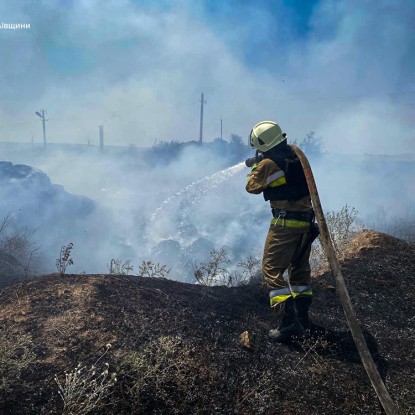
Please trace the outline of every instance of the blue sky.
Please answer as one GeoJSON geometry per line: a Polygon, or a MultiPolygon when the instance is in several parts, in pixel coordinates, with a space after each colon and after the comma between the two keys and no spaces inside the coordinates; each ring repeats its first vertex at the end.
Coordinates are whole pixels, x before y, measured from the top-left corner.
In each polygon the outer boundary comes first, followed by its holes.
{"type": "Polygon", "coordinates": [[[245,136],[253,124],[263,119],[273,119],[279,122],[292,138],[301,138],[311,129],[324,138],[329,149],[340,152],[368,152],[395,153],[414,148],[414,124],[412,112],[415,90],[415,2],[382,0],[374,2],[353,0],[281,1],[134,1],[130,0],[106,1],[91,0],[53,1],[36,1],[6,2],[0,5],[0,13],[3,22],[32,24],[30,30],[0,30],[2,60],[0,67],[0,77],[4,86],[0,102],[0,139],[18,141],[40,138],[39,122],[32,116],[35,110],[46,108],[49,116],[48,129],[50,140],[78,142],[97,141],[96,125],[104,123],[108,140],[114,144],[151,145],[155,138],[186,140],[197,138],[200,93],[204,91],[208,103],[205,110],[205,139],[217,138],[220,115],[223,119],[225,135],[236,133],[245,136]]]}

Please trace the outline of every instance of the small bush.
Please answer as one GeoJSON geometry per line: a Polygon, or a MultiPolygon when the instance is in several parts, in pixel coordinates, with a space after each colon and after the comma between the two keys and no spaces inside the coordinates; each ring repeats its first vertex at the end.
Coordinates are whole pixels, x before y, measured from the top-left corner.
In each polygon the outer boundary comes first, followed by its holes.
{"type": "Polygon", "coordinates": [[[149,341],[138,350],[129,352],[118,361],[118,371],[125,374],[127,380],[124,384],[127,395],[132,399],[135,407],[143,410],[136,413],[147,413],[145,406],[150,397],[159,403],[175,409],[175,411],[166,411],[166,413],[183,413],[178,411],[177,395],[189,393],[189,387],[192,383],[195,371],[194,357],[192,357],[194,351],[192,347],[185,344],[181,336],[162,336],[149,341]],[[174,384],[174,392],[171,391],[174,384]]]}
{"type": "Polygon", "coordinates": [[[71,241],[67,246],[63,245],[60,251],[60,256],[56,261],[56,265],[58,272],[59,272],[63,275],[65,274],[67,267],[73,264],[74,263],[72,258],[71,257],[71,252],[73,248],[73,244],[71,241]]]}
{"type": "Polygon", "coordinates": [[[329,230],[335,250],[339,254],[343,253],[347,247],[354,232],[354,227],[356,220],[358,212],[354,207],[351,207],[346,204],[342,209],[338,212],[333,211],[326,214],[326,219],[329,230]]]}
{"type": "MultiPolygon", "coordinates": [[[[357,229],[356,220],[358,212],[355,208],[346,204],[340,211],[328,211],[325,216],[327,225],[336,254],[341,258],[350,243],[351,238],[357,229]]],[[[310,263],[311,262],[313,268],[318,268],[327,262],[326,255],[319,239],[312,244],[310,263]]]]}
{"type": "Polygon", "coordinates": [[[198,265],[194,264],[193,268],[193,272],[196,280],[200,285],[211,286],[216,285],[221,282],[229,281],[230,275],[229,271],[224,267],[230,265],[230,261],[224,248],[217,250],[213,249],[210,253],[210,259],[206,262],[202,262],[198,265]]]}
{"type": "Polygon", "coordinates": [[[61,381],[58,376],[55,376],[55,381],[58,387],[58,393],[63,402],[63,406],[62,415],[86,415],[94,411],[94,413],[105,405],[108,397],[112,393],[111,389],[115,384],[117,380],[116,373],[109,373],[109,367],[108,363],[99,364],[99,360],[105,355],[111,346],[107,344],[107,348],[103,355],[99,358],[95,364],[90,367],[79,365],[70,372],[65,372],[65,378],[61,381]]]}
{"type": "Polygon", "coordinates": [[[248,284],[256,284],[262,282],[262,275],[260,271],[261,267],[261,262],[259,259],[249,256],[246,260],[241,262],[237,264],[242,271],[242,281],[248,284]]]}
{"type": "Polygon", "coordinates": [[[162,265],[159,263],[154,263],[151,261],[143,261],[139,267],[139,273],[138,275],[142,277],[152,277],[165,278],[169,275],[170,269],[167,269],[167,265],[162,265]]]}
{"type": "Polygon", "coordinates": [[[36,273],[36,270],[39,268],[41,255],[38,252],[41,246],[33,242],[34,231],[27,228],[15,229],[10,232],[7,232],[7,228],[13,223],[13,215],[10,213],[5,216],[0,224],[0,272],[3,274],[16,274],[21,275],[23,271],[25,277],[32,273],[36,273]]]}
{"type": "Polygon", "coordinates": [[[234,287],[246,284],[257,284],[262,277],[260,271],[260,260],[251,256],[250,256],[244,261],[239,262],[237,266],[241,272],[237,271],[230,271],[231,263],[228,257],[226,250],[222,248],[219,250],[213,249],[210,253],[210,257],[209,261],[193,265],[193,271],[196,281],[201,285],[209,286],[220,285],[225,285],[228,287],[234,287]]]}
{"type": "Polygon", "coordinates": [[[130,271],[131,273],[133,270],[134,266],[129,263],[131,263],[131,259],[124,261],[117,259],[111,259],[110,264],[111,265],[107,265],[110,274],[113,275],[128,275],[130,271]]]}

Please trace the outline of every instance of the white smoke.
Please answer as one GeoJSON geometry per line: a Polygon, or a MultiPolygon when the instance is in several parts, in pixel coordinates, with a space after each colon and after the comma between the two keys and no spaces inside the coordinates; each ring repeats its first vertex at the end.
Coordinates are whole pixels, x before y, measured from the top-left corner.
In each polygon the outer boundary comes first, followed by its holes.
{"type": "MultiPolygon", "coordinates": [[[[364,217],[372,218],[380,204],[395,212],[413,202],[412,165],[386,158],[379,163],[363,153],[393,155],[414,152],[414,30],[414,6],[412,2],[370,2],[322,0],[307,6],[308,14],[299,35],[294,28],[302,10],[290,11],[283,2],[244,2],[230,9],[223,3],[213,6],[203,2],[179,1],[169,5],[162,2],[137,3],[132,1],[76,1],[64,3],[45,0],[39,2],[2,2],[0,11],[3,21],[30,23],[32,29],[25,31],[1,31],[0,53],[3,58],[0,74],[5,81],[0,104],[0,140],[41,143],[41,124],[33,112],[44,108],[48,110],[47,142],[93,144],[82,155],[68,150],[56,152],[50,157],[18,150],[11,153],[0,147],[0,159],[31,165],[44,171],[54,183],[63,185],[66,191],[91,198],[97,205],[96,212],[80,225],[48,230],[42,234],[44,245],[57,250],[72,239],[78,252],[78,271],[103,272],[110,259],[119,256],[136,260],[152,252],[147,250],[149,239],[171,238],[180,240],[175,223],[168,223],[172,215],[194,224],[193,237],[209,238],[215,247],[230,246],[235,257],[253,253],[260,256],[270,210],[261,198],[246,194],[244,173],[236,174],[193,202],[183,189],[234,164],[206,153],[204,147],[187,149],[173,163],[150,166],[138,158],[125,157],[121,150],[112,157],[98,155],[98,125],[105,125],[105,145],[151,146],[155,140],[190,140],[199,136],[200,92],[205,91],[204,138],[209,141],[219,136],[222,117],[225,137],[235,132],[246,138],[253,124],[265,118],[279,121],[290,140],[300,139],[311,130],[323,138],[325,149],[338,156],[316,160],[313,166],[325,209],[338,209],[345,204],[354,205],[364,217]],[[160,208],[165,200],[174,200],[174,213],[160,208]],[[164,216],[156,223],[150,219],[159,207],[164,216]]],[[[24,201],[14,200],[16,207],[24,201]]]]}

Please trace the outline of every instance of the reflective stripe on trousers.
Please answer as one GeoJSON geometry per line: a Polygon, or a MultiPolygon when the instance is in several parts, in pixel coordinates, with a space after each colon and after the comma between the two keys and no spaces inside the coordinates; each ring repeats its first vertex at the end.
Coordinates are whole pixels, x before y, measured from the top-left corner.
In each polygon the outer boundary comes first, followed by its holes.
{"type": "MultiPolygon", "coordinates": [[[[278,225],[282,227],[304,228],[308,227],[309,229],[310,225],[310,222],[301,221],[292,219],[285,219],[282,217],[273,218],[271,221],[271,225],[278,225]]],[[[304,231],[308,233],[308,230],[304,231]]]]}
{"type": "Polygon", "coordinates": [[[307,285],[301,286],[297,286],[293,285],[295,286],[288,287],[281,289],[276,290],[272,290],[269,292],[270,302],[271,308],[285,301],[292,296],[294,298],[300,295],[305,295],[312,296],[312,290],[311,286],[307,285]]]}

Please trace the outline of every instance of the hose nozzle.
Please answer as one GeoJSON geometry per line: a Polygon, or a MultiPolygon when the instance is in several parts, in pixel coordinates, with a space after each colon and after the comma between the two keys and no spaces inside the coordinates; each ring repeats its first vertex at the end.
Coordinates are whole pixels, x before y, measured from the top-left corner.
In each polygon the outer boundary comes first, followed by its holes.
{"type": "Polygon", "coordinates": [[[258,163],[264,159],[264,157],[263,153],[262,153],[257,150],[255,156],[244,161],[246,166],[251,168],[253,165],[258,163]]]}

